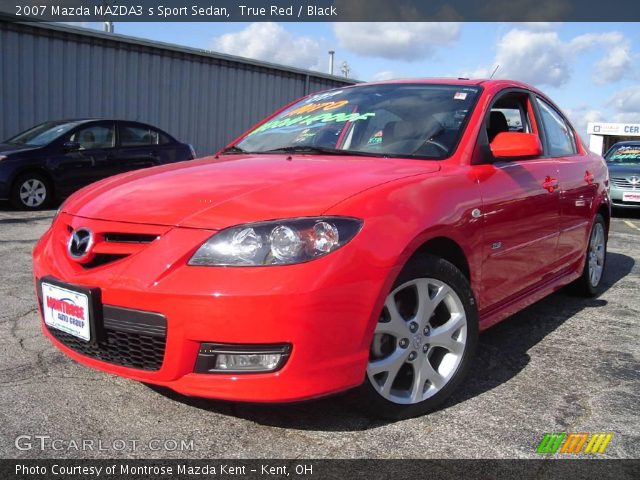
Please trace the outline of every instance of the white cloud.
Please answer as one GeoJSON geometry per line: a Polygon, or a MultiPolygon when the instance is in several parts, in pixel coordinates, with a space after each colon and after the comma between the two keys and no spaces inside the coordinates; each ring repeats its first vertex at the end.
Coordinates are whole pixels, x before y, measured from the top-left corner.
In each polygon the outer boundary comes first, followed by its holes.
{"type": "Polygon", "coordinates": [[[397,77],[393,71],[389,70],[384,70],[375,73],[372,78],[373,81],[382,81],[389,80],[393,79],[397,77]]]}
{"type": "Polygon", "coordinates": [[[615,123],[629,123],[640,124],[640,110],[634,112],[623,112],[614,114],[611,121],[615,123]]]}
{"type": "MultiPolygon", "coordinates": [[[[616,93],[610,100],[610,105],[620,114],[625,114],[629,113],[633,115],[640,116],[640,85],[630,86],[616,93]]],[[[640,118],[635,119],[640,121],[640,118]]]]}
{"type": "Polygon", "coordinates": [[[515,28],[509,31],[497,42],[494,62],[470,72],[472,77],[488,77],[496,65],[500,65],[496,77],[520,80],[533,84],[559,86],[569,81],[572,73],[572,67],[577,55],[588,50],[597,50],[603,56],[593,65],[593,81],[598,84],[610,83],[635,75],[633,67],[633,55],[630,42],[619,32],[591,33],[580,35],[566,42],[562,40],[556,31],[541,29],[533,31],[529,29],[515,28]]]}
{"type": "Polygon", "coordinates": [[[579,52],[587,50],[591,48],[600,48],[600,50],[604,50],[604,54],[601,58],[595,65],[592,73],[593,79],[596,84],[601,84],[612,83],[628,77],[634,77],[636,74],[634,70],[634,57],[638,57],[632,53],[631,43],[621,32],[610,32],[594,34],[594,33],[585,34],[574,38],[569,44],[569,49],[575,52],[579,52]]]}
{"type": "Polygon", "coordinates": [[[286,65],[309,69],[324,69],[324,62],[320,65],[321,49],[319,41],[310,37],[296,36],[286,30],[279,24],[270,22],[253,23],[238,32],[228,33],[215,38],[211,42],[211,48],[219,52],[286,65]]]}
{"type": "Polygon", "coordinates": [[[334,32],[341,47],[361,55],[395,60],[400,59],[411,61],[418,60],[432,56],[438,48],[452,45],[458,40],[460,32],[460,24],[452,22],[446,23],[419,23],[415,22],[407,23],[394,22],[378,23],[357,23],[339,22],[334,24],[334,32]]]}
{"type": "Polygon", "coordinates": [[[564,109],[564,112],[582,139],[586,142],[588,137],[587,133],[587,124],[590,122],[598,122],[607,121],[607,119],[602,111],[586,106],[579,106],[581,107],[564,109]]]}
{"type": "Polygon", "coordinates": [[[584,105],[574,108],[565,109],[566,114],[576,129],[583,139],[587,138],[586,130],[588,122],[640,123],[640,84],[622,89],[612,96],[606,104],[606,111],[594,108],[591,106],[584,105]]]}
{"type": "Polygon", "coordinates": [[[472,77],[489,77],[496,65],[500,65],[495,77],[519,80],[538,85],[543,84],[558,86],[568,81],[570,73],[570,67],[566,53],[566,49],[556,32],[546,31],[540,31],[536,32],[515,28],[506,33],[498,42],[496,48],[496,54],[493,64],[481,67],[470,73],[472,77]]]}
{"type": "Polygon", "coordinates": [[[547,31],[554,30],[558,28],[562,25],[562,22],[514,22],[514,24],[522,27],[528,30],[535,31],[547,31]]]}

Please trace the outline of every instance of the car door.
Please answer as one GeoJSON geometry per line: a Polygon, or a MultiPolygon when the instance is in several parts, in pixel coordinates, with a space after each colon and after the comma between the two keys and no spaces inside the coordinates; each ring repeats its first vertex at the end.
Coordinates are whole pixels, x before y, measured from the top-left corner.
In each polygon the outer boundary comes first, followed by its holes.
{"type": "Polygon", "coordinates": [[[597,194],[597,185],[594,180],[601,167],[594,164],[584,150],[577,143],[575,134],[570,124],[555,107],[541,97],[535,97],[542,125],[544,129],[548,154],[558,162],[558,174],[560,202],[560,226],[558,246],[558,252],[561,262],[565,265],[569,265],[579,260],[584,255],[585,241],[590,229],[592,206],[597,194]]]}
{"type": "Polygon", "coordinates": [[[502,131],[533,135],[540,153],[543,144],[530,95],[522,90],[510,90],[494,100],[486,119],[486,130],[481,133],[479,143],[486,142],[489,159],[475,169],[482,197],[482,210],[484,247],[480,301],[481,312],[506,302],[545,280],[557,259],[557,243],[559,231],[559,195],[557,187],[558,161],[543,154],[524,158],[495,158],[491,153],[491,143],[502,131]]]}
{"type": "Polygon", "coordinates": [[[155,166],[162,163],[163,147],[159,145],[160,139],[160,132],[145,125],[141,124],[123,122],[118,124],[118,143],[117,166],[122,172],[155,166]]]}
{"type": "Polygon", "coordinates": [[[52,163],[52,169],[56,182],[57,191],[62,196],[67,196],[73,192],[89,184],[118,172],[112,168],[111,161],[115,152],[115,127],[113,122],[99,122],[80,126],[62,138],[59,147],[60,154],[54,156],[52,163]]]}

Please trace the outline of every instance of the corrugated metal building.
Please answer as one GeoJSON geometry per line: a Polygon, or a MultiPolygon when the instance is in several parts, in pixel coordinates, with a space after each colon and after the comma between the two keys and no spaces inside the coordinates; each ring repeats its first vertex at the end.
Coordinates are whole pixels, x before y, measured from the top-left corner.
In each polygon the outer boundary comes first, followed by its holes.
{"type": "Polygon", "coordinates": [[[16,23],[0,18],[0,140],[6,139],[38,123],[49,120],[67,118],[103,117],[142,121],[158,126],[185,142],[192,144],[200,155],[212,153],[280,106],[307,93],[352,83],[329,75],[184,47],[56,24],[16,23]]]}

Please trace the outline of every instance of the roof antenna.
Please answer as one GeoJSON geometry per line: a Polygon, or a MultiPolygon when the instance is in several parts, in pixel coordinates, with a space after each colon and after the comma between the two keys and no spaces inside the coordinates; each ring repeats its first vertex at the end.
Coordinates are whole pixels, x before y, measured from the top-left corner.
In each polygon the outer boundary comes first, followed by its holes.
{"type": "Polygon", "coordinates": [[[491,80],[499,68],[500,66],[501,65],[497,64],[490,77],[488,78],[491,80]]]}

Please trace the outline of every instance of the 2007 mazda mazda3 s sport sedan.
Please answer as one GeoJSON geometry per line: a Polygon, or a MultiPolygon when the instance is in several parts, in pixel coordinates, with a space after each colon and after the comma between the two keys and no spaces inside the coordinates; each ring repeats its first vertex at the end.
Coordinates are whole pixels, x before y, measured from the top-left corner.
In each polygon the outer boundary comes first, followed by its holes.
{"type": "Polygon", "coordinates": [[[452,80],[413,80],[358,85],[311,95],[280,110],[229,145],[215,157],[123,174],[86,187],[67,200],[34,250],[34,273],[45,333],[58,348],[81,364],[190,395],[238,401],[283,402],[313,398],[357,387],[363,406],[383,417],[402,418],[432,411],[460,384],[473,359],[479,332],[569,283],[588,296],[597,293],[603,274],[610,214],[607,168],[603,158],[587,151],[567,119],[543,93],[524,84],[510,81],[452,80]]]}

